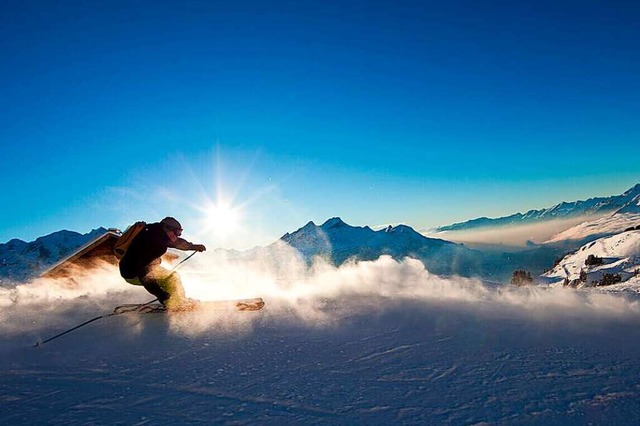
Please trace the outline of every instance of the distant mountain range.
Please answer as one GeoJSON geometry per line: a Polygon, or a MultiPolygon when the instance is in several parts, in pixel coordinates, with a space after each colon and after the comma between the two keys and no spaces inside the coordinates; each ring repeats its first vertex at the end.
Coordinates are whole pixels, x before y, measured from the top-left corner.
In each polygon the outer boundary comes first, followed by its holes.
{"type": "Polygon", "coordinates": [[[464,231],[490,227],[520,225],[555,219],[575,217],[589,215],[602,215],[617,212],[640,212],[640,183],[620,195],[605,197],[592,198],[584,201],[563,202],[549,208],[540,210],[531,210],[525,213],[518,213],[508,216],[496,218],[483,217],[436,228],[431,232],[436,233],[448,231],[464,231]]]}
{"type": "Polygon", "coordinates": [[[253,253],[262,255],[279,250],[283,244],[294,249],[305,262],[311,263],[315,257],[321,257],[335,265],[339,265],[349,260],[374,260],[383,255],[388,255],[397,260],[409,257],[421,260],[429,271],[438,274],[454,274],[467,275],[475,270],[482,257],[481,253],[459,244],[440,239],[428,238],[406,225],[390,226],[385,229],[376,231],[367,226],[363,227],[350,226],[336,216],[319,226],[312,222],[292,233],[287,233],[276,242],[265,248],[256,249],[253,253]]]}
{"type": "MultiPolygon", "coordinates": [[[[320,257],[337,266],[348,260],[373,260],[387,254],[398,261],[408,256],[421,260],[430,271],[437,274],[456,274],[467,275],[475,270],[482,256],[480,252],[466,248],[464,245],[426,237],[406,225],[391,226],[383,230],[375,231],[368,227],[355,227],[347,224],[339,218],[331,218],[318,227],[312,222],[292,233],[288,233],[272,244],[266,247],[260,247],[244,252],[229,251],[231,256],[236,258],[256,257],[282,259],[283,247],[299,256],[301,260],[310,264],[316,257],[320,257]]],[[[47,235],[29,243],[16,239],[0,245],[0,280],[24,280],[39,274],[66,256],[70,255],[77,249],[107,232],[106,228],[100,228],[84,235],[66,230],[47,235]]]]}
{"type": "MultiPolygon", "coordinates": [[[[367,226],[362,227],[349,225],[337,217],[331,218],[319,226],[312,222],[291,233],[287,233],[269,246],[255,248],[244,252],[226,251],[231,258],[271,259],[283,268],[287,268],[286,260],[291,254],[310,265],[317,256],[335,265],[340,265],[350,260],[374,260],[385,254],[401,261],[405,256],[419,259],[431,273],[442,275],[478,276],[489,280],[506,281],[515,269],[528,269],[533,274],[540,274],[553,265],[553,261],[588,242],[618,234],[628,228],[640,225],[640,184],[621,195],[560,204],[549,209],[531,211],[524,215],[514,215],[497,219],[479,219],[439,229],[471,229],[481,224],[504,225],[574,215],[616,213],[591,222],[586,222],[567,230],[543,244],[514,252],[498,251],[489,252],[471,249],[466,246],[441,239],[426,237],[407,225],[392,226],[376,231],[367,226]]],[[[85,235],[64,230],[37,239],[29,243],[16,239],[0,245],[0,284],[21,281],[38,275],[59,261],[107,232],[106,228],[98,228],[85,235]]]]}
{"type": "Polygon", "coordinates": [[[13,239],[4,244],[0,244],[0,282],[11,280],[24,280],[38,274],[61,259],[71,254],[81,246],[107,232],[106,228],[97,228],[86,234],[65,230],[60,231],[38,238],[32,242],[27,242],[17,239],[13,239]]]}

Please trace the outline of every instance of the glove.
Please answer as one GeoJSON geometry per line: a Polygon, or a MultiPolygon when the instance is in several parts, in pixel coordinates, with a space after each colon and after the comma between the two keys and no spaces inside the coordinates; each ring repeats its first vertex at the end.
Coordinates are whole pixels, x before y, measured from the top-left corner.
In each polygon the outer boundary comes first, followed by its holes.
{"type": "Polygon", "coordinates": [[[206,251],[206,247],[204,245],[200,244],[194,244],[192,247],[192,249],[199,252],[203,252],[206,251]]]}

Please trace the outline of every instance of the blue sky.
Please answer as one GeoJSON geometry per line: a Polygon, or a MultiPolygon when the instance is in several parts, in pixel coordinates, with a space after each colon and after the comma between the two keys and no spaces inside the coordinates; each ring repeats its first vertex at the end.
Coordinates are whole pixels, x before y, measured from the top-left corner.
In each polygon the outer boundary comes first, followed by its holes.
{"type": "Polygon", "coordinates": [[[190,238],[233,249],[266,244],[314,219],[318,224],[335,215],[356,226],[404,222],[419,229],[485,216],[494,217],[588,197],[618,194],[640,181],[638,154],[640,99],[640,5],[632,2],[392,1],[11,1],[0,2],[0,120],[2,201],[0,243],[16,237],[27,241],[62,228],[85,232],[100,226],[121,228],[138,219],[153,221],[170,214],[180,218],[190,238]],[[215,226],[209,210],[215,204],[236,212],[234,233],[215,226]]]}

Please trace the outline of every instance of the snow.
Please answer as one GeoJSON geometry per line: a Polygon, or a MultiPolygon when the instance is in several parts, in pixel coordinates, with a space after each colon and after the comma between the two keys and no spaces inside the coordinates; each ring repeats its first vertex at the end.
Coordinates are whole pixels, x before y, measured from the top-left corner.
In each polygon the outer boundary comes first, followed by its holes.
{"type": "Polygon", "coordinates": [[[622,232],[609,237],[604,237],[586,244],[575,252],[564,257],[561,262],[544,276],[552,282],[559,283],[566,279],[570,281],[577,280],[583,270],[587,275],[585,285],[589,285],[596,281],[600,281],[604,274],[619,274],[623,282],[632,279],[630,284],[637,281],[637,271],[640,271],[640,230],[631,230],[633,231],[622,232]],[[602,259],[602,265],[587,265],[587,259],[593,256],[602,259]]]}
{"type": "Polygon", "coordinates": [[[232,312],[132,315],[120,315],[97,321],[35,349],[31,345],[112,309],[118,304],[149,301],[146,291],[121,281],[112,266],[86,275],[77,289],[41,279],[2,290],[0,309],[0,423],[5,424],[425,424],[636,424],[640,418],[640,361],[640,307],[637,292],[611,294],[562,288],[500,286],[460,277],[443,278],[429,273],[417,259],[394,260],[390,257],[336,267],[320,262],[308,268],[292,259],[287,272],[264,263],[239,266],[214,253],[204,253],[185,264],[182,274],[188,294],[202,298],[244,297],[248,294],[264,297],[267,304],[262,311],[250,313],[232,312]]]}
{"type": "MultiPolygon", "coordinates": [[[[640,281],[640,230],[628,229],[639,225],[637,186],[622,195],[634,199],[621,211],[574,227],[559,234],[553,241],[588,241],[541,278],[548,285],[517,287],[469,278],[437,275],[433,258],[440,246],[453,250],[439,255],[443,265],[473,253],[461,246],[423,236],[403,224],[374,232],[370,227],[353,227],[334,217],[318,227],[312,222],[268,247],[240,254],[220,249],[199,254],[183,264],[180,271],[188,296],[201,300],[264,297],[266,308],[257,312],[218,311],[164,314],[125,314],[103,318],[37,347],[33,345],[100,315],[109,314],[119,304],[148,302],[152,297],[142,288],[125,284],[112,264],[74,275],[74,282],[45,279],[4,283],[0,290],[0,424],[348,424],[639,424],[640,415],[640,281]],[[588,287],[605,273],[621,275],[622,282],[604,287],[588,287]],[[589,277],[582,289],[563,287],[562,282],[578,278],[584,269],[589,277]],[[584,265],[590,255],[603,259],[602,265],[584,265]],[[322,253],[345,257],[336,263],[322,253]]],[[[19,278],[32,274],[32,268],[58,259],[84,236],[63,231],[30,243],[14,240],[0,247],[4,264],[19,278]]],[[[594,209],[606,201],[593,199],[594,209]]]]}
{"type": "Polygon", "coordinates": [[[595,235],[605,236],[621,232],[631,227],[640,226],[640,213],[618,213],[599,218],[595,220],[587,221],[557,234],[544,243],[552,243],[569,240],[582,240],[595,235]]]}

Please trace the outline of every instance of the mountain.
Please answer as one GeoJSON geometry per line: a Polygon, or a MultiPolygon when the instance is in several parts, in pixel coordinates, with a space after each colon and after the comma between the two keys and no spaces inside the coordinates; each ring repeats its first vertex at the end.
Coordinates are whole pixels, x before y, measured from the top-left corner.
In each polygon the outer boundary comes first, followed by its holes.
{"type": "Polygon", "coordinates": [[[634,214],[632,213],[640,214],[640,195],[638,195],[635,197],[628,203],[623,207],[616,212],[618,213],[629,213],[634,214]]]}
{"type": "Polygon", "coordinates": [[[640,226],[640,210],[637,205],[630,204],[612,215],[605,216],[591,221],[586,221],[555,235],[543,244],[551,244],[570,241],[578,241],[584,244],[603,237],[614,235],[634,227],[640,226]]]}
{"type": "MultiPolygon", "coordinates": [[[[310,265],[316,257],[321,257],[335,265],[339,265],[349,260],[374,260],[385,254],[399,261],[409,256],[421,260],[430,272],[443,275],[458,274],[467,276],[476,272],[481,261],[482,254],[462,245],[439,239],[427,238],[406,225],[390,226],[383,230],[375,231],[368,227],[353,227],[336,217],[328,220],[320,226],[310,222],[293,233],[288,233],[267,247],[261,247],[245,252],[226,251],[230,258],[272,258],[285,269],[292,254],[310,265]]],[[[28,243],[20,240],[13,240],[5,244],[0,244],[0,279],[20,281],[39,274],[89,241],[106,232],[103,227],[84,235],[69,231],[60,231],[28,243]]]]}
{"type": "MultiPolygon", "coordinates": [[[[427,238],[406,225],[390,226],[383,230],[375,231],[368,227],[353,227],[336,217],[328,220],[320,226],[310,222],[293,233],[288,233],[270,245],[243,252],[227,251],[230,258],[273,258],[285,268],[287,264],[287,258],[292,252],[310,265],[316,257],[320,256],[336,266],[350,260],[374,260],[383,255],[388,255],[397,260],[411,257],[421,260],[430,272],[437,274],[452,274],[469,275],[475,272],[480,261],[481,254],[462,245],[439,239],[427,238]]],[[[82,234],[64,230],[40,238],[30,243],[15,239],[0,245],[0,280],[23,280],[39,274],[86,243],[107,232],[103,227],[86,234],[82,234]]]]}
{"type": "Polygon", "coordinates": [[[440,232],[469,230],[487,227],[506,226],[528,224],[555,219],[577,217],[587,215],[602,215],[619,211],[624,212],[639,210],[640,194],[640,184],[637,184],[621,195],[592,198],[584,201],[562,202],[552,207],[540,210],[531,210],[525,213],[517,213],[506,217],[492,218],[483,217],[436,228],[431,232],[436,233],[440,232]]]}
{"type": "MultiPolygon", "coordinates": [[[[582,224],[560,235],[560,239],[519,251],[484,251],[471,249],[463,245],[441,239],[425,237],[407,225],[392,226],[376,231],[367,226],[350,226],[338,217],[331,218],[318,227],[313,221],[292,233],[287,233],[270,245],[242,252],[219,249],[228,259],[255,261],[259,263],[267,262],[281,272],[290,271],[293,266],[302,264],[311,265],[318,256],[336,267],[348,261],[370,261],[386,255],[400,261],[407,257],[420,260],[431,274],[473,276],[497,282],[508,282],[514,270],[525,269],[537,276],[552,266],[555,260],[574,250],[583,244],[604,236],[611,236],[640,225],[640,214],[628,213],[617,213],[592,223],[582,224]]],[[[107,232],[103,227],[84,235],[69,231],[60,231],[28,243],[16,239],[0,245],[0,282],[21,281],[39,274],[90,241],[107,232]]],[[[634,204],[627,204],[626,209],[631,209],[634,204]]]]}
{"type": "Polygon", "coordinates": [[[584,245],[576,251],[567,255],[550,271],[543,275],[543,279],[551,284],[562,284],[574,287],[592,287],[622,283],[624,285],[634,284],[636,287],[640,282],[640,229],[633,229],[610,236],[601,238],[584,245]]]}
{"type": "Polygon", "coordinates": [[[104,228],[97,228],[86,234],[65,230],[60,231],[38,238],[34,241],[28,243],[18,239],[14,239],[4,244],[0,244],[0,282],[12,280],[23,280],[38,274],[61,259],[67,256],[89,241],[108,231],[104,228]]]}
{"type": "Polygon", "coordinates": [[[481,254],[462,245],[440,239],[428,238],[406,225],[390,226],[383,230],[375,231],[368,227],[356,227],[348,225],[338,217],[334,217],[319,226],[312,222],[292,233],[287,233],[278,241],[267,248],[267,250],[278,250],[282,243],[292,248],[309,264],[318,256],[323,258],[335,265],[339,265],[351,259],[360,260],[374,260],[383,255],[388,255],[398,260],[408,257],[412,257],[421,260],[429,271],[438,274],[456,274],[467,275],[472,272],[480,260],[481,254]]]}

